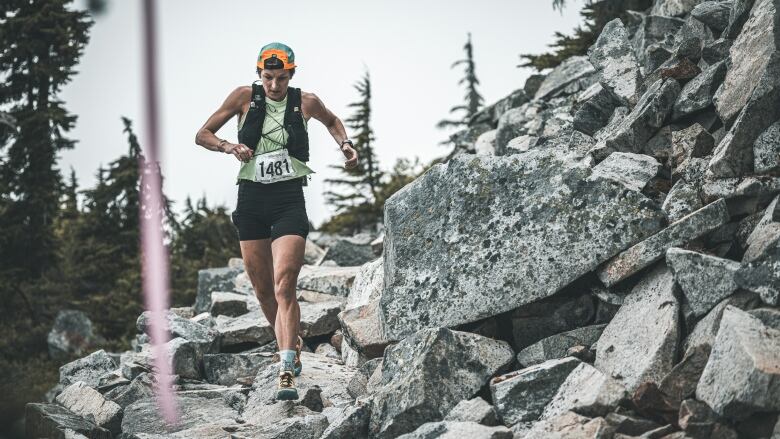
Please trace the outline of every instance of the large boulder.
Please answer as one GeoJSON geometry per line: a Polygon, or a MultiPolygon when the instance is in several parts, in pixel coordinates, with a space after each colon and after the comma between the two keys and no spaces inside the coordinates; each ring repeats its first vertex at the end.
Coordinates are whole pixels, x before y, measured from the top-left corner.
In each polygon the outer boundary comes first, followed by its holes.
{"type": "Polygon", "coordinates": [[[589,60],[596,67],[601,85],[610,92],[624,105],[632,106],[637,103],[642,83],[642,77],[639,64],[630,42],[628,32],[619,18],[607,23],[601,32],[596,42],[589,50],[589,60]]]}
{"type": "Polygon", "coordinates": [[[334,238],[329,242],[324,259],[333,261],[340,266],[359,266],[375,258],[370,244],[374,237],[368,234],[358,234],[358,235],[346,237],[339,236],[334,238]]]}
{"type": "Polygon", "coordinates": [[[438,164],[394,195],[386,202],[385,287],[380,301],[385,334],[388,339],[397,339],[423,327],[452,326],[498,314],[553,294],[623,249],[660,229],[665,217],[658,207],[641,194],[626,190],[622,184],[596,174],[577,154],[554,149],[545,149],[504,157],[459,156],[445,164],[438,164]]]}
{"type": "Polygon", "coordinates": [[[589,347],[597,342],[606,325],[605,324],[588,326],[557,334],[543,339],[524,349],[518,353],[517,359],[520,364],[527,367],[536,364],[542,363],[549,360],[562,358],[566,356],[569,349],[575,346],[584,346],[589,347]]]}
{"type": "Polygon", "coordinates": [[[115,370],[117,365],[113,358],[102,349],[92,353],[86,357],[80,358],[64,365],[59,368],[59,383],[65,386],[81,381],[94,388],[98,387],[99,383],[100,377],[115,370]]]}
{"type": "Polygon", "coordinates": [[[260,369],[272,362],[272,353],[241,353],[229,354],[225,353],[215,354],[207,354],[203,356],[203,368],[206,381],[213,384],[226,385],[235,385],[238,379],[248,377],[253,378],[260,369]]]}
{"type": "Polygon", "coordinates": [[[595,365],[598,369],[622,382],[631,393],[641,384],[648,381],[659,383],[674,365],[680,338],[679,321],[680,307],[675,296],[675,284],[673,275],[664,264],[660,264],[647,273],[627,297],[617,313],[607,326],[598,341],[595,365]]]}
{"type": "Polygon", "coordinates": [[[56,398],[56,402],[76,414],[92,421],[96,424],[109,430],[116,434],[120,430],[123,408],[116,403],[108,400],[98,391],[82,382],[79,381],[72,384],[64,389],[56,398]]]}
{"type": "Polygon", "coordinates": [[[170,424],[163,418],[159,409],[159,404],[155,396],[140,399],[132,404],[125,408],[121,426],[122,433],[126,435],[142,433],[157,434],[165,433],[169,434],[206,424],[212,424],[217,423],[225,425],[236,424],[236,420],[239,416],[238,410],[230,405],[228,398],[221,392],[205,393],[176,392],[176,404],[178,408],[179,420],[178,424],[170,424]]]}
{"type": "Polygon", "coordinates": [[[360,270],[360,266],[339,267],[327,266],[317,266],[303,265],[298,278],[297,288],[340,297],[347,297],[349,293],[356,276],[360,270]]]}
{"type": "Polygon", "coordinates": [[[697,19],[711,28],[715,31],[720,32],[724,30],[728,25],[730,12],[733,1],[705,1],[698,4],[691,12],[692,17],[697,19]]]}
{"type": "Polygon", "coordinates": [[[666,253],[666,261],[674,274],[675,280],[680,286],[695,316],[701,316],[705,314],[723,299],[731,295],[738,288],[733,277],[740,266],[738,262],[677,248],[670,248],[666,253]]]}
{"type": "Polygon", "coordinates": [[[648,182],[656,176],[661,169],[661,165],[653,157],[642,154],[618,152],[614,152],[593,168],[594,175],[595,173],[622,183],[628,188],[637,192],[641,192],[648,182]]]}
{"type": "Polygon", "coordinates": [[[672,120],[676,121],[700,111],[704,110],[712,105],[712,99],[726,75],[727,66],[725,61],[720,61],[708,67],[700,74],[686,84],[682,89],[674,105],[673,111],[672,120]]]}
{"type": "Polygon", "coordinates": [[[780,121],[774,123],[761,134],[756,140],[753,146],[754,156],[754,169],[756,173],[769,173],[780,169],[780,121]]]}
{"type": "Polygon", "coordinates": [[[398,436],[398,439],[451,439],[460,438],[483,439],[513,439],[513,432],[504,426],[496,426],[490,427],[473,422],[455,421],[441,421],[423,424],[413,432],[398,436]]]}
{"type": "Polygon", "coordinates": [[[256,344],[261,346],[274,341],[275,337],[274,329],[260,311],[255,311],[236,317],[230,317],[222,315],[217,317],[215,329],[218,333],[220,338],[222,347],[228,347],[248,343],[256,344]]]}
{"type": "Polygon", "coordinates": [[[513,352],[506,342],[494,340],[474,334],[438,328],[419,331],[386,350],[381,370],[382,376],[381,387],[374,393],[370,429],[371,434],[378,438],[389,438],[413,431],[425,422],[441,420],[460,400],[472,397],[487,382],[489,378],[512,361],[513,352]]]}
{"type": "Polygon", "coordinates": [[[696,390],[696,398],[708,404],[718,415],[733,419],[743,419],[755,412],[779,411],[780,408],[780,331],[766,326],[760,319],[734,307],[727,307],[723,314],[719,330],[708,361],[696,390]]]}
{"type": "Polygon", "coordinates": [[[540,419],[548,419],[562,414],[569,411],[588,416],[603,416],[612,411],[624,400],[629,396],[625,387],[617,380],[606,375],[587,363],[581,363],[572,371],[558,388],[556,393],[542,412],[540,419]]]}
{"type": "Polygon", "coordinates": [[[570,295],[556,295],[549,298],[524,305],[512,311],[509,316],[511,321],[513,346],[515,350],[520,351],[548,337],[583,327],[592,322],[596,314],[596,308],[593,298],[587,294],[576,294],[570,295]]]}
{"type": "Polygon", "coordinates": [[[71,355],[82,355],[85,351],[90,349],[99,341],[99,337],[94,333],[92,322],[84,312],[76,310],[60,310],[58,313],[52,328],[48,334],[47,339],[48,349],[50,357],[54,359],[64,359],[71,355]]]}
{"type": "Polygon", "coordinates": [[[565,60],[550,73],[544,80],[535,94],[534,99],[539,100],[554,97],[560,93],[565,92],[569,95],[587,87],[579,83],[583,82],[587,85],[587,78],[595,73],[595,69],[586,56],[574,56],[565,60]]]}
{"type": "Polygon", "coordinates": [[[83,438],[110,439],[114,436],[109,430],[98,426],[94,423],[72,412],[61,406],[54,404],[28,403],[25,407],[25,436],[30,438],[77,439],[83,438]]]}
{"type": "Polygon", "coordinates": [[[195,303],[193,307],[195,314],[208,311],[211,303],[211,293],[215,291],[223,291],[230,292],[234,290],[236,277],[243,272],[243,267],[230,267],[203,269],[198,271],[198,283],[196,299],[195,303]]]}

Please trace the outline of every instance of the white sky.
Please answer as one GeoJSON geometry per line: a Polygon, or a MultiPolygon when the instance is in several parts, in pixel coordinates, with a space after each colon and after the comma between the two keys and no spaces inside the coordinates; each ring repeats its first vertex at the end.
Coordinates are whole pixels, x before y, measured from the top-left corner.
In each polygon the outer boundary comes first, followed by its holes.
{"type": "MultiPolygon", "coordinates": [[[[388,171],[398,157],[419,157],[424,163],[449,151],[437,144],[449,134],[434,127],[437,121],[448,116],[449,108],[462,102],[465,90],[456,84],[463,74],[462,68],[450,69],[451,63],[463,57],[467,31],[471,32],[479,89],[488,105],[522,86],[532,70],[517,68],[520,53],[538,53],[545,50],[556,30],[568,33],[580,22],[579,11],[584,0],[572,0],[563,14],[551,9],[551,0],[492,0],[480,3],[459,0],[329,1],[300,0],[295,2],[168,0],[158,2],[159,65],[164,191],[179,212],[188,194],[195,200],[205,194],[210,205],[221,204],[234,210],[239,162],[231,156],[206,150],[193,142],[197,130],[235,87],[253,82],[257,50],[269,41],[282,41],[294,49],[298,68],[290,85],[316,93],[331,110],[344,121],[350,114],[347,104],[359,99],[353,85],[368,68],[372,81],[372,123],[376,137],[375,146],[381,168],[388,171]]],[[[69,111],[78,115],[78,123],[69,136],[79,141],[75,149],[61,153],[60,167],[66,178],[73,166],[81,188],[93,187],[98,166],[107,164],[128,150],[120,116],[130,117],[143,143],[144,132],[142,83],[140,1],[110,0],[108,11],[97,19],[76,76],[61,95],[69,111]]],[[[305,192],[308,216],[316,227],[333,214],[323,203],[323,179],[338,175],[326,165],[344,163],[336,143],[323,126],[313,119],[309,123],[311,159],[308,163],[316,172],[305,192]]],[[[217,135],[236,142],[236,119],[230,120],[217,135]]]]}

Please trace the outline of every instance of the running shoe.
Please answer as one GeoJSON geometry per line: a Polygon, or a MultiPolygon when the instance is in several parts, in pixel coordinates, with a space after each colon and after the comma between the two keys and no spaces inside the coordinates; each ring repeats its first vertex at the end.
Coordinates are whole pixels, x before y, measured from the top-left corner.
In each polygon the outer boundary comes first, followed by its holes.
{"type": "Polygon", "coordinates": [[[291,371],[285,370],[279,372],[279,382],[277,387],[276,400],[294,400],[298,399],[298,393],[295,386],[294,375],[291,371]]]}

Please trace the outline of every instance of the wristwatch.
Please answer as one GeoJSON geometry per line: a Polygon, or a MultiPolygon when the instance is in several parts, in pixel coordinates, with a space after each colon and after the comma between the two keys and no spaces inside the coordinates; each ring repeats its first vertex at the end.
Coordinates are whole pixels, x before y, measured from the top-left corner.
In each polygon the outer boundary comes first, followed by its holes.
{"type": "Polygon", "coordinates": [[[345,143],[349,143],[351,147],[355,148],[354,147],[354,145],[351,139],[345,139],[341,142],[340,149],[343,149],[343,147],[345,143]]]}

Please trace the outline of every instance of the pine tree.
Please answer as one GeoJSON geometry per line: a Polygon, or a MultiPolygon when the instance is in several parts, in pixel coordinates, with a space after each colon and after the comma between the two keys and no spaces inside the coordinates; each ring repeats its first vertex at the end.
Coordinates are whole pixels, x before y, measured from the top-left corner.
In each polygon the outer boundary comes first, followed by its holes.
{"type": "Polygon", "coordinates": [[[369,74],[367,70],[362,79],[357,82],[354,87],[359,92],[360,100],[348,105],[356,111],[345,121],[348,127],[357,134],[353,137],[354,147],[359,156],[358,164],[355,168],[347,169],[342,166],[329,166],[342,172],[343,178],[324,179],[324,181],[336,188],[347,187],[345,192],[329,190],[324,193],[327,203],[339,213],[349,210],[355,211],[357,222],[356,229],[375,224],[378,220],[376,208],[376,202],[383,173],[380,171],[374,148],[375,137],[371,125],[371,83],[369,74]]]}
{"type": "Polygon", "coordinates": [[[458,85],[466,84],[465,104],[455,106],[450,109],[450,113],[465,112],[462,118],[454,120],[444,119],[437,123],[437,128],[458,127],[466,126],[473,115],[477,113],[483,104],[484,99],[477,90],[478,81],[475,71],[475,64],[473,58],[473,48],[471,40],[471,35],[469,32],[467,41],[463,48],[466,53],[466,57],[453,63],[451,69],[461,64],[465,65],[464,73],[464,77],[459,80],[458,85]]]}
{"type": "MultiPolygon", "coordinates": [[[[601,0],[597,1],[589,0],[580,13],[584,20],[584,29],[581,25],[574,29],[573,35],[569,36],[559,32],[555,32],[555,40],[550,46],[554,51],[538,55],[528,54],[519,55],[523,61],[518,67],[533,67],[540,71],[557,66],[566,59],[573,56],[586,55],[589,48],[594,44],[605,25],[616,18],[626,21],[628,10],[644,10],[652,6],[652,0],[601,0]]],[[[560,10],[565,6],[565,0],[553,0],[553,7],[560,10]]]]}
{"type": "Polygon", "coordinates": [[[88,40],[88,31],[91,25],[87,13],[72,9],[70,0],[5,0],[0,7],[0,74],[4,78],[0,88],[0,103],[16,121],[18,130],[14,139],[9,145],[0,144],[6,157],[0,171],[0,232],[4,246],[0,258],[5,281],[36,278],[55,261],[54,223],[59,205],[61,177],[56,165],[57,152],[74,147],[74,142],[63,135],[75,125],[76,117],[68,113],[58,95],[63,85],[67,84],[75,73],[74,69],[88,40]]]}

